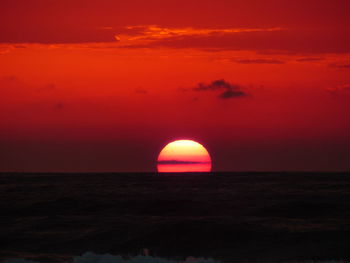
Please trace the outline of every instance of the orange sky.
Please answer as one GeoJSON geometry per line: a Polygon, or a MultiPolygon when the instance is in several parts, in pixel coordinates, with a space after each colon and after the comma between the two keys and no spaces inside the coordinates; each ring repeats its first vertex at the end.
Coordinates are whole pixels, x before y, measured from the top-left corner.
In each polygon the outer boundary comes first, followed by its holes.
{"type": "Polygon", "coordinates": [[[350,169],[350,38],[349,1],[200,1],[121,1],[15,0],[0,3],[0,171],[156,171],[156,158],[163,145],[175,139],[188,138],[204,142],[212,158],[214,171],[289,170],[333,170],[342,171],[350,169]]]}

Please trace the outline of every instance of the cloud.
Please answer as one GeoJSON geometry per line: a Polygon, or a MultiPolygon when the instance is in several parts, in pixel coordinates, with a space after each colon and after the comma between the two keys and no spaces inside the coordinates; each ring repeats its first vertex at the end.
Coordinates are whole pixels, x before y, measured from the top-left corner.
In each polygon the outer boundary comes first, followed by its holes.
{"type": "Polygon", "coordinates": [[[10,76],[4,76],[0,77],[0,81],[12,82],[16,82],[19,81],[18,77],[17,77],[13,75],[8,75],[10,76]]]}
{"type": "Polygon", "coordinates": [[[148,90],[140,88],[136,88],[138,89],[135,89],[135,92],[139,94],[148,94],[148,90]]]}
{"type": "Polygon", "coordinates": [[[223,99],[227,99],[237,97],[241,97],[246,95],[243,91],[227,90],[225,91],[219,95],[219,98],[223,99]]]}
{"type": "MultiPolygon", "coordinates": [[[[88,26],[77,25],[68,27],[58,24],[51,27],[41,27],[15,28],[0,27],[0,43],[11,44],[11,47],[25,47],[23,43],[60,44],[82,44],[86,43],[91,45],[104,44],[111,44],[115,48],[173,48],[177,49],[186,48],[192,48],[209,51],[246,50],[268,53],[317,54],[340,53],[350,53],[350,32],[348,28],[318,27],[301,27],[297,28],[279,27],[256,27],[252,26],[228,27],[176,27],[156,25],[106,26],[88,26]]],[[[241,63],[259,63],[282,64],[281,61],[255,60],[242,60],[241,63]]],[[[8,52],[7,48],[0,53],[8,52]]]]}
{"type": "Polygon", "coordinates": [[[32,97],[45,96],[53,96],[54,94],[53,92],[57,89],[56,84],[50,83],[43,85],[32,85],[24,81],[18,77],[13,75],[5,76],[0,77],[0,84],[1,88],[0,91],[1,95],[2,95],[8,99],[13,98],[18,98],[22,97],[23,98],[28,96],[32,97]]]}
{"type": "Polygon", "coordinates": [[[21,107],[25,107],[32,110],[45,109],[57,111],[62,110],[66,107],[65,100],[61,95],[57,94],[57,86],[52,83],[41,85],[33,85],[29,83],[24,81],[20,78],[16,76],[10,75],[8,76],[0,76],[0,95],[4,100],[3,104],[9,108],[13,108],[17,107],[19,102],[21,107]]]}
{"type": "Polygon", "coordinates": [[[339,85],[335,87],[333,87],[326,89],[326,91],[333,95],[337,95],[341,93],[348,92],[350,92],[350,84],[343,84],[339,85]]]}
{"type": "Polygon", "coordinates": [[[331,67],[341,69],[350,69],[350,62],[348,63],[335,63],[328,65],[331,67]]]}
{"type": "Polygon", "coordinates": [[[207,36],[225,34],[233,34],[247,32],[254,32],[275,31],[279,31],[284,29],[279,27],[263,28],[203,28],[185,27],[181,28],[169,27],[164,27],[157,25],[140,25],[138,26],[131,26],[123,27],[116,30],[118,31],[117,36],[121,35],[130,40],[152,40],[167,39],[171,37],[197,36],[207,36]]]}
{"type": "Polygon", "coordinates": [[[236,59],[238,60],[233,60],[234,62],[244,64],[284,64],[285,62],[285,61],[274,59],[236,59]]]}
{"type": "Polygon", "coordinates": [[[4,76],[0,77],[0,95],[8,100],[8,96],[15,97],[24,96],[22,95],[27,95],[32,92],[32,89],[30,88],[24,83],[16,76],[12,75],[7,75],[9,76],[4,76]]]}
{"type": "Polygon", "coordinates": [[[56,85],[51,83],[49,84],[48,84],[38,88],[37,91],[40,92],[51,91],[56,89],[56,85]]]}
{"type": "Polygon", "coordinates": [[[221,92],[218,96],[219,99],[227,99],[243,97],[247,96],[247,93],[242,90],[243,88],[242,86],[234,84],[232,84],[224,80],[225,79],[221,79],[219,80],[215,80],[208,84],[200,83],[195,87],[194,86],[193,90],[198,92],[209,91],[213,91],[220,90],[221,92]]]}
{"type": "Polygon", "coordinates": [[[145,31],[140,35],[128,38],[127,47],[176,48],[193,48],[210,51],[241,50],[250,50],[258,52],[304,54],[339,53],[350,53],[350,47],[348,44],[350,40],[350,33],[342,30],[337,30],[324,28],[318,29],[292,29],[276,27],[274,28],[237,28],[215,29],[181,28],[175,29],[156,27],[145,31]]]}
{"type": "Polygon", "coordinates": [[[57,102],[59,103],[54,104],[54,109],[57,110],[62,110],[65,106],[66,105],[62,102],[57,102]]]}
{"type": "Polygon", "coordinates": [[[313,62],[320,61],[324,60],[324,58],[318,57],[305,57],[295,60],[298,62],[313,62]]]}
{"type": "Polygon", "coordinates": [[[24,49],[28,47],[25,45],[13,45],[13,48],[20,49],[24,49]]]}

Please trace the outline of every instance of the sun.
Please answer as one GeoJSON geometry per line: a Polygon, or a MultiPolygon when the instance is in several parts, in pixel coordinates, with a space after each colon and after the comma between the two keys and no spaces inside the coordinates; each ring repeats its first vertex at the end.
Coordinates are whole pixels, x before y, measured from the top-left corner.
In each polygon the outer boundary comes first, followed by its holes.
{"type": "Polygon", "coordinates": [[[162,173],[163,172],[210,172],[212,167],[210,155],[204,146],[197,142],[192,140],[177,140],[167,144],[162,150],[158,156],[157,167],[158,172],[162,173]]]}

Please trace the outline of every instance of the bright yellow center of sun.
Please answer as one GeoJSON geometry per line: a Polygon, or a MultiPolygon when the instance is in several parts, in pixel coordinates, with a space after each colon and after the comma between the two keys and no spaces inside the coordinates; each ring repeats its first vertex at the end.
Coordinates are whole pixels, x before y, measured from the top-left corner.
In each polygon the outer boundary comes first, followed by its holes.
{"type": "Polygon", "coordinates": [[[160,153],[158,157],[158,164],[157,166],[158,172],[211,172],[211,159],[209,154],[207,150],[199,143],[192,140],[178,140],[170,143],[165,146],[160,153]]]}

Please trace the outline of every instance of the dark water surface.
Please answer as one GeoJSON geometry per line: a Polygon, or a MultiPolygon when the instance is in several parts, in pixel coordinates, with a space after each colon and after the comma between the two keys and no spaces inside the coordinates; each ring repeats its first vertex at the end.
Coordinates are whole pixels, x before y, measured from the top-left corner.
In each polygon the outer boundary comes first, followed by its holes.
{"type": "Polygon", "coordinates": [[[174,175],[137,174],[19,174],[2,173],[0,179],[0,261],[12,257],[28,258],[42,262],[58,262],[69,261],[72,257],[90,251],[100,254],[106,253],[128,256],[140,254],[147,248],[151,256],[166,258],[180,261],[189,256],[211,258],[223,262],[313,260],[350,260],[350,174],[342,173],[230,173],[174,175]]]}

